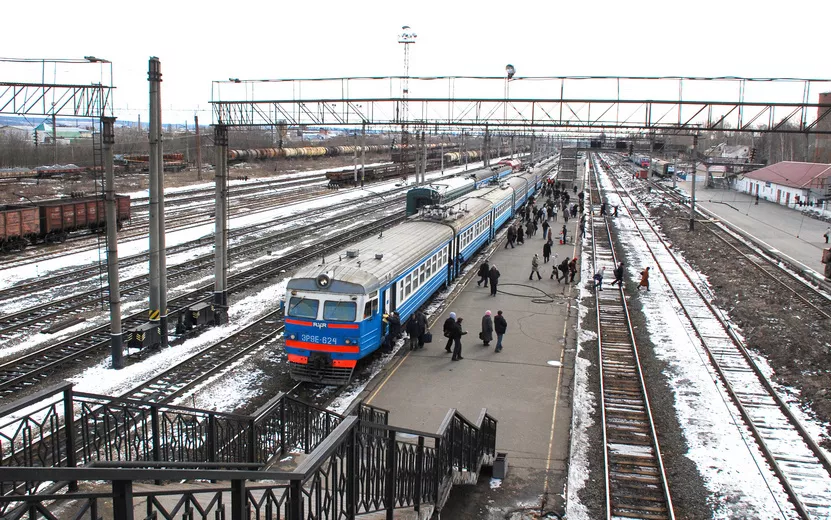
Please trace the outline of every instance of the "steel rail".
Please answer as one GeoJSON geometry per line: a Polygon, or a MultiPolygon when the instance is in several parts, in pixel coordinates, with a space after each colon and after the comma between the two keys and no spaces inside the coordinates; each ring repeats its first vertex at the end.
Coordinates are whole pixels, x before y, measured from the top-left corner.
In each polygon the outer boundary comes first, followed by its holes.
{"type": "Polygon", "coordinates": [[[742,340],[714,306],[636,203],[631,194],[613,174],[609,176],[618,186],[617,191],[624,202],[623,206],[630,215],[637,231],[648,248],[673,295],[679,303],[724,385],[799,516],[805,520],[826,518],[831,510],[831,462],[773,387],[747,350],[742,340]],[[681,274],[680,280],[669,275],[669,269],[681,274]],[[695,312],[692,307],[704,312],[695,312]]]}
{"type": "MultiPolygon", "coordinates": [[[[65,366],[68,362],[81,358],[92,358],[107,350],[110,344],[109,326],[105,325],[50,347],[45,348],[0,365],[0,395],[7,396],[30,386],[38,384],[54,371],[65,366]]],[[[295,265],[352,241],[361,236],[367,236],[392,225],[406,218],[402,216],[391,219],[385,217],[352,233],[340,236],[321,244],[309,246],[278,259],[267,262],[249,270],[229,276],[229,293],[236,293],[250,288],[253,283],[261,283],[275,276],[284,275],[286,268],[295,265]]],[[[171,306],[188,307],[193,304],[210,300],[213,296],[213,284],[209,284],[171,301],[171,306]]],[[[126,318],[123,323],[125,330],[146,322],[146,310],[126,318]]]]}
{"type": "MultiPolygon", "coordinates": [[[[669,489],[646,386],[643,376],[630,314],[622,288],[596,292],[597,341],[601,399],[601,417],[603,428],[604,459],[606,479],[606,519],[627,517],[671,520],[675,518],[669,489]]],[[[591,218],[593,263],[596,271],[601,267],[614,268],[617,263],[609,223],[604,219],[591,218]]],[[[597,179],[593,177],[594,189],[600,189],[597,179]]]]}
{"type": "MultiPolygon", "coordinates": [[[[47,301],[12,314],[0,316],[0,335],[7,335],[13,332],[34,328],[39,328],[56,319],[65,320],[82,313],[90,311],[107,299],[108,292],[95,288],[63,298],[47,301]]],[[[235,258],[242,260],[289,240],[301,238],[313,233],[322,225],[330,226],[361,217],[360,213],[355,211],[326,220],[290,229],[237,245],[229,249],[229,254],[233,253],[235,258]]],[[[215,254],[211,252],[172,266],[168,270],[168,281],[174,281],[213,267],[215,254]]],[[[122,299],[143,289],[148,285],[148,275],[143,274],[123,281],[120,293],[122,299]]],[[[377,209],[382,210],[398,205],[397,200],[379,204],[377,209]]]]}

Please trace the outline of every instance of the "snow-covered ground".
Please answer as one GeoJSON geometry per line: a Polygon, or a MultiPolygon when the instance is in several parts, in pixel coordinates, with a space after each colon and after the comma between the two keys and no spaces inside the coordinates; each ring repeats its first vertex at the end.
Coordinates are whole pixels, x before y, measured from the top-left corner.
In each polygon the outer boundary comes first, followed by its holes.
{"type": "MultiPolygon", "coordinates": [[[[779,481],[772,472],[711,364],[691,325],[681,311],[664,281],[654,269],[655,276],[651,277],[651,292],[638,294],[655,354],[669,366],[665,374],[673,392],[676,416],[689,449],[685,455],[695,463],[710,494],[710,504],[715,519],[750,518],[796,518],[779,481]]],[[[597,398],[594,389],[586,387],[586,374],[589,367],[578,357],[575,372],[575,391],[571,463],[569,475],[568,514],[570,519],[589,519],[588,512],[577,496],[588,478],[586,452],[590,439],[586,438],[592,404],[597,398]]],[[[640,270],[655,263],[647,246],[635,238],[634,222],[622,213],[614,222],[619,235],[628,238],[621,241],[627,261],[627,277],[637,279],[640,270]]],[[[620,199],[613,191],[611,181],[604,176],[601,180],[608,204],[622,206],[620,199]]],[[[591,281],[591,270],[583,266],[583,280],[591,281]]],[[[587,332],[581,332],[581,339],[592,339],[587,332]]],[[[706,277],[699,275],[702,284],[706,284],[706,277]]],[[[581,308],[581,317],[590,310],[581,308]]]]}

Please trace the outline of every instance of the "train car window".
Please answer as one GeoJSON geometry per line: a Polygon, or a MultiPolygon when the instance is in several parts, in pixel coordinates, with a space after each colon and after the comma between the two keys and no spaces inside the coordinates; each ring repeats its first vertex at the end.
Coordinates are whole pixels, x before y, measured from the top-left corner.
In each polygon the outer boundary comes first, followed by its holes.
{"type": "Polygon", "coordinates": [[[347,301],[327,301],[324,303],[323,320],[340,321],[355,321],[357,306],[355,302],[347,301]]]}
{"type": "Polygon", "coordinates": [[[409,275],[406,279],[405,285],[405,289],[404,298],[408,297],[411,291],[411,279],[409,275]]]}
{"type": "Polygon", "coordinates": [[[419,285],[423,284],[425,280],[425,265],[421,264],[419,271],[419,285]]]}
{"type": "Polygon", "coordinates": [[[377,298],[372,300],[372,311],[373,315],[377,313],[379,308],[379,301],[377,298]]]}
{"type": "Polygon", "coordinates": [[[372,315],[372,303],[370,302],[366,302],[364,310],[364,313],[363,318],[366,319],[370,318],[372,315]]]}
{"type": "Polygon", "coordinates": [[[315,299],[310,299],[303,297],[292,297],[289,302],[288,313],[289,316],[303,318],[316,319],[319,306],[319,301],[315,299]]]}

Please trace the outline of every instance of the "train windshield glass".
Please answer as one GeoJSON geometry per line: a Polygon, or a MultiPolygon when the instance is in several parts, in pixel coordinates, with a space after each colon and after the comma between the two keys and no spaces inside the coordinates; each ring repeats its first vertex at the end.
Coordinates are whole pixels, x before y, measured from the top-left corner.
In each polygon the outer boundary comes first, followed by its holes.
{"type": "Polygon", "coordinates": [[[355,321],[356,315],[356,303],[347,301],[326,301],[324,304],[323,320],[339,321],[355,321]]]}
{"type": "Polygon", "coordinates": [[[288,310],[288,315],[292,317],[316,319],[319,306],[319,301],[315,299],[310,299],[303,297],[292,297],[290,300],[288,310]]]}

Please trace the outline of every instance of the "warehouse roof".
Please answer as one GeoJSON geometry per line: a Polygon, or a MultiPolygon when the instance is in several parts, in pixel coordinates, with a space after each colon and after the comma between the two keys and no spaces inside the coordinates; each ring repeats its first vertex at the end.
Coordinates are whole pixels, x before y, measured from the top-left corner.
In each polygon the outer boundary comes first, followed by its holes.
{"type": "Polygon", "coordinates": [[[827,179],[831,178],[831,164],[800,162],[783,161],[746,174],[746,178],[798,188],[818,188],[828,183],[827,179]]]}

